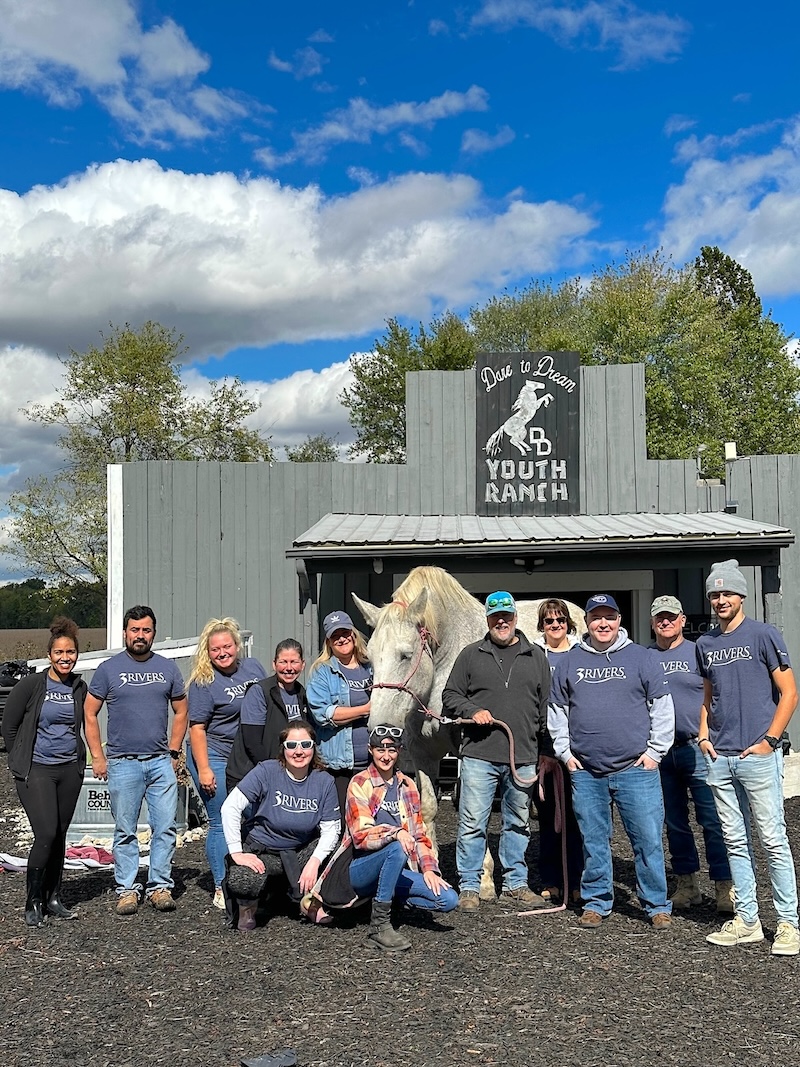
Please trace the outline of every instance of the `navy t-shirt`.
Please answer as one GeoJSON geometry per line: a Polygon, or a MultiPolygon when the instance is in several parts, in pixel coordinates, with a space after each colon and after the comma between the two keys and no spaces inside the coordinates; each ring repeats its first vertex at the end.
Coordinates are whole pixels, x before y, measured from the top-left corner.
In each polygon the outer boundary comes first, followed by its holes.
{"type": "Polygon", "coordinates": [[[238,788],[254,806],[255,814],[250,834],[266,848],[275,850],[300,848],[317,834],[321,822],[340,820],[340,812],[334,780],[325,771],[311,771],[307,778],[300,782],[293,778],[278,760],[266,760],[255,766],[239,783],[238,788]]]}
{"type": "Polygon", "coordinates": [[[393,826],[401,826],[398,783],[396,774],[392,779],[388,786],[381,804],[376,812],[374,817],[376,824],[381,824],[393,826]]]}
{"type": "Polygon", "coordinates": [[[170,700],[185,696],[186,688],[180,670],[173,660],[154,654],[144,661],[136,660],[124,651],[99,665],[89,684],[89,693],[106,703],[108,711],[108,734],[107,753],[108,757],[153,755],[168,752],[168,725],[170,700]]]}
{"type": "Polygon", "coordinates": [[[40,715],[33,753],[33,761],[42,764],[53,765],[77,760],[77,744],[75,732],[75,720],[74,697],[72,687],[53,679],[48,676],[45,696],[40,715]]]}
{"type": "Polygon", "coordinates": [[[790,667],[785,640],[775,627],[746,617],[734,630],[724,633],[717,626],[698,639],[696,648],[698,668],[701,675],[709,680],[712,688],[712,699],[708,722],[710,739],[715,749],[723,755],[734,755],[761,741],[770,728],[779,697],[771,676],[776,669],[790,667]]]}
{"type": "MultiPolygon", "coordinates": [[[[366,704],[370,701],[373,676],[370,666],[360,664],[355,667],[349,667],[339,666],[349,688],[349,702],[351,707],[358,707],[366,704]]],[[[369,732],[365,720],[352,720],[353,768],[360,771],[369,765],[369,749],[368,744],[369,732]]]]}
{"type": "Polygon", "coordinates": [[[280,683],[278,688],[289,722],[302,718],[300,703],[300,694],[298,688],[292,693],[287,692],[280,683]]]}
{"type": "Polygon", "coordinates": [[[208,685],[190,684],[188,693],[190,726],[201,725],[206,726],[208,752],[227,759],[239,726],[241,710],[246,691],[251,682],[265,677],[264,668],[256,658],[245,658],[238,665],[236,671],[229,675],[215,670],[212,682],[208,685]]]}
{"type": "Polygon", "coordinates": [[[667,651],[652,646],[651,651],[660,665],[668,684],[675,710],[676,728],[675,737],[676,741],[684,741],[698,736],[700,712],[704,691],[703,680],[697,668],[697,658],[695,642],[685,640],[667,651]]]}

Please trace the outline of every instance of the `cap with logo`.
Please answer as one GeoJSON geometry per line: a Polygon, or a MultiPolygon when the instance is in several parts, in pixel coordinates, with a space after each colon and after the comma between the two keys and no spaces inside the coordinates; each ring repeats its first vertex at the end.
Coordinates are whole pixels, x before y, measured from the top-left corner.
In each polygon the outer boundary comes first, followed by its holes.
{"type": "Polygon", "coordinates": [[[743,597],[747,597],[747,584],[743,574],[739,569],[738,560],[734,559],[730,559],[712,564],[711,570],[706,581],[706,593],[707,597],[716,592],[732,592],[743,597]]]}
{"type": "Polygon", "coordinates": [[[354,625],[349,615],[343,611],[333,611],[326,615],[323,620],[323,628],[326,638],[330,638],[334,632],[341,629],[350,630],[354,630],[354,625]]]}
{"type": "Polygon", "coordinates": [[[594,594],[587,602],[585,610],[586,614],[597,608],[608,608],[619,613],[619,608],[613,596],[606,594],[594,594]]]}
{"type": "Polygon", "coordinates": [[[662,595],[653,600],[650,611],[651,618],[655,618],[658,614],[666,612],[677,615],[684,614],[683,608],[680,600],[673,596],[667,595],[662,595]]]}

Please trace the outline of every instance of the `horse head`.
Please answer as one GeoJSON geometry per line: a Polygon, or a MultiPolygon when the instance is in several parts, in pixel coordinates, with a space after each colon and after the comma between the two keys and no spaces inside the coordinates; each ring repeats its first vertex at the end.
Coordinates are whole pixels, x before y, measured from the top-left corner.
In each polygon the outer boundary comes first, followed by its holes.
{"type": "Polygon", "coordinates": [[[353,599],[373,632],[367,646],[374,677],[370,718],[370,726],[385,722],[405,726],[408,715],[427,705],[434,684],[434,667],[433,656],[435,638],[426,625],[426,610],[428,603],[428,591],[424,587],[410,603],[395,601],[380,608],[362,600],[353,593],[353,599]]]}

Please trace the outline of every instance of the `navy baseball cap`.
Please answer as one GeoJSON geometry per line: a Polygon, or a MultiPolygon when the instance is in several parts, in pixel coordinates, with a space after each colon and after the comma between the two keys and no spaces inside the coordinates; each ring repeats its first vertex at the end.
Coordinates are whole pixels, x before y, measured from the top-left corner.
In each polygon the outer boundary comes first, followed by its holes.
{"type": "Polygon", "coordinates": [[[619,613],[621,612],[613,596],[606,594],[594,594],[587,602],[585,610],[586,614],[597,608],[608,608],[619,613]]]}
{"type": "Polygon", "coordinates": [[[330,638],[334,632],[340,629],[349,630],[353,630],[354,626],[351,617],[344,610],[330,612],[323,620],[323,629],[326,637],[330,638]]]}

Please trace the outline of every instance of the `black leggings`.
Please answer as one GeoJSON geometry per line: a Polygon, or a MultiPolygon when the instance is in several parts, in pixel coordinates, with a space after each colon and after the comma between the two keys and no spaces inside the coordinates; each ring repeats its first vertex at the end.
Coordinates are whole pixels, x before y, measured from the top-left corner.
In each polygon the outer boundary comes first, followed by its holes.
{"type": "Polygon", "coordinates": [[[34,834],[34,842],[28,857],[28,866],[35,869],[47,867],[50,858],[57,855],[63,860],[67,830],[75,810],[83,781],[76,760],[68,763],[48,765],[33,762],[27,780],[15,779],[19,798],[26,812],[34,834]]]}

